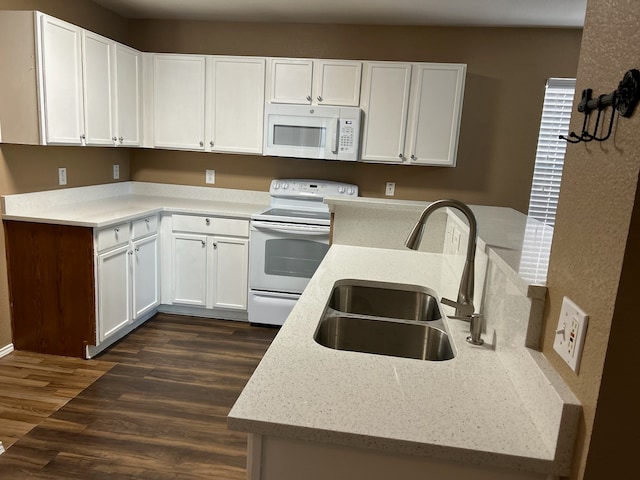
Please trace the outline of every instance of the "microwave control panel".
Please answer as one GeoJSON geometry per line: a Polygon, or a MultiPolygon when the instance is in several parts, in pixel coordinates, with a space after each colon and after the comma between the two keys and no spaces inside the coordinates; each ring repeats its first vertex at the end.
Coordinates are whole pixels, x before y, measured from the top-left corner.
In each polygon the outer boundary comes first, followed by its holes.
{"type": "Polygon", "coordinates": [[[354,152],[356,142],[355,137],[354,120],[350,119],[340,119],[339,132],[339,152],[352,153],[354,152]]]}

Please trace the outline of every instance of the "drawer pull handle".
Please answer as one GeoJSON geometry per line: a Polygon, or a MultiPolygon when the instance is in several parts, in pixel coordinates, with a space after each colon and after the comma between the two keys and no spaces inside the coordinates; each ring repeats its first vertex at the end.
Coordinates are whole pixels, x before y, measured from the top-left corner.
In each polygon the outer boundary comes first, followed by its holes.
{"type": "Polygon", "coordinates": [[[119,233],[119,228],[114,228],[114,231],[116,235],[119,233]]]}

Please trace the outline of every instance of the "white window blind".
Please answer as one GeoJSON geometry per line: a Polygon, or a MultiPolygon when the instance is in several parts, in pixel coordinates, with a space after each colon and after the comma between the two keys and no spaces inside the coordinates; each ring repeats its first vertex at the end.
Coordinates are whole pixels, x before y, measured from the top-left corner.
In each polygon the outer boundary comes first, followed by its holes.
{"type": "Polygon", "coordinates": [[[555,224],[555,219],[567,142],[558,138],[559,136],[568,134],[570,120],[575,90],[575,79],[559,78],[550,78],[547,83],[544,98],[542,116],[538,140],[528,215],[552,226],[555,224]]]}

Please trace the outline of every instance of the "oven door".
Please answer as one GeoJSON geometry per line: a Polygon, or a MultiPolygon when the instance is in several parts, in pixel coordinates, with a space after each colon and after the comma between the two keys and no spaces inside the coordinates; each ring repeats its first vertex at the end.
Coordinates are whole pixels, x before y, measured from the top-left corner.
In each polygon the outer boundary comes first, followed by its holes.
{"type": "Polygon", "coordinates": [[[251,224],[250,245],[250,272],[249,285],[251,290],[259,290],[276,292],[301,293],[304,289],[328,250],[329,246],[329,226],[318,226],[274,223],[253,220],[251,224]]]}

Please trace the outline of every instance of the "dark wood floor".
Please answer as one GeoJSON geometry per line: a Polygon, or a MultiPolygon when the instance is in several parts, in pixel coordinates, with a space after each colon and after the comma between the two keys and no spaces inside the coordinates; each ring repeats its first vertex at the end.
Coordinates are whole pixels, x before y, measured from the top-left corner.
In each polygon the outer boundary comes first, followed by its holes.
{"type": "Polygon", "coordinates": [[[227,414],[277,332],[275,329],[254,327],[241,323],[160,314],[97,358],[116,363],[114,367],[10,447],[0,458],[0,478],[15,479],[176,479],[246,479],[246,435],[228,430],[226,426],[227,414]]]}

